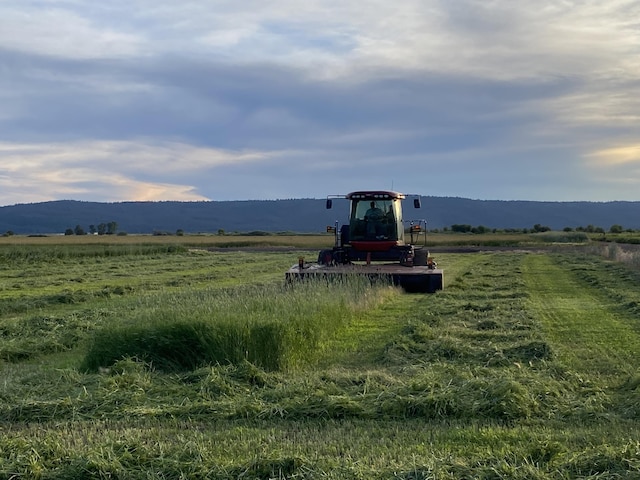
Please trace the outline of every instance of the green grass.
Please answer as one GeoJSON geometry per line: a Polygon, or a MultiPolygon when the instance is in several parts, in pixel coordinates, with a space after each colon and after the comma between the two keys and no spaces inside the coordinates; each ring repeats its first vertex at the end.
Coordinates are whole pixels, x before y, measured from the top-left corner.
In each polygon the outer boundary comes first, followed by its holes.
{"type": "Polygon", "coordinates": [[[289,370],[312,362],[325,343],[349,325],[359,311],[368,310],[370,306],[398,293],[396,289],[382,285],[372,287],[366,279],[349,279],[325,285],[309,282],[292,285],[276,285],[222,289],[209,288],[201,290],[174,292],[159,292],[142,298],[137,311],[124,321],[108,325],[96,334],[81,368],[96,371],[101,367],[107,368],[114,362],[125,357],[136,357],[161,370],[191,369],[210,364],[237,364],[245,360],[267,370],[289,370]]]}
{"type": "Polygon", "coordinates": [[[584,232],[570,232],[548,231],[539,233],[531,234],[531,238],[538,242],[549,243],[566,243],[582,244],[590,242],[589,236],[584,232]]]}
{"type": "Polygon", "coordinates": [[[640,380],[638,359],[640,273],[624,264],[574,248],[553,253],[512,252],[438,255],[438,262],[445,270],[445,290],[432,295],[408,295],[389,287],[306,285],[284,288],[284,271],[297,261],[298,252],[143,252],[135,249],[122,255],[59,256],[48,261],[41,251],[13,258],[0,278],[0,468],[0,478],[115,478],[148,479],[186,478],[471,479],[631,479],[640,476],[640,380]],[[216,357],[205,348],[218,352],[234,344],[240,354],[216,357]],[[101,353],[89,372],[84,369],[98,349],[101,353]],[[261,333],[273,329],[252,344],[250,331],[261,333]]]}
{"type": "Polygon", "coordinates": [[[560,348],[563,363],[576,372],[614,377],[633,374],[640,366],[640,319],[637,315],[640,295],[636,287],[622,285],[624,280],[633,276],[615,265],[599,262],[592,262],[576,265],[570,258],[539,256],[528,256],[525,269],[528,289],[531,295],[532,309],[537,311],[548,339],[560,348]],[[611,281],[616,274],[622,275],[620,279],[611,281]]]}

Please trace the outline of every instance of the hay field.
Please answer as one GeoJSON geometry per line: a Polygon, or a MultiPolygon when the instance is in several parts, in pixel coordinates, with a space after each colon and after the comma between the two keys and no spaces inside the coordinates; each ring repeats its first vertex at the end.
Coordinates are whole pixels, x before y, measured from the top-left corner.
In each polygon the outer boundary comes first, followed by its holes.
{"type": "Polygon", "coordinates": [[[115,245],[12,244],[0,246],[0,478],[79,478],[168,479],[193,478],[468,479],[631,479],[640,476],[640,272],[613,252],[603,257],[586,248],[437,255],[438,264],[445,269],[445,290],[432,295],[409,295],[388,285],[363,283],[286,285],[282,277],[301,252],[312,258],[316,250],[205,250],[166,240],[115,245]]]}

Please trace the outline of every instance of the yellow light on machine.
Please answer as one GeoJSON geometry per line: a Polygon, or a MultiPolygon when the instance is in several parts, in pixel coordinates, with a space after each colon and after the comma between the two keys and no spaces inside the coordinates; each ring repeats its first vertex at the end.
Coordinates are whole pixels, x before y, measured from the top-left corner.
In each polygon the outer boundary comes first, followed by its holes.
{"type": "Polygon", "coordinates": [[[421,230],[421,226],[419,225],[412,225],[411,228],[412,231],[419,231],[421,230]]]}

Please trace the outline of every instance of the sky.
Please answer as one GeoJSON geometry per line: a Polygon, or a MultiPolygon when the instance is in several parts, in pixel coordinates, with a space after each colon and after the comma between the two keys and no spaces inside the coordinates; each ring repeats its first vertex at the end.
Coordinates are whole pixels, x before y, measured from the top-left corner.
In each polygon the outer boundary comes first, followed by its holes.
{"type": "Polygon", "coordinates": [[[410,194],[494,200],[576,201],[640,201],[640,0],[357,0],[107,0],[0,0],[0,206],[67,199],[104,202],[177,200],[182,201],[318,198],[369,189],[394,190],[410,194]]]}

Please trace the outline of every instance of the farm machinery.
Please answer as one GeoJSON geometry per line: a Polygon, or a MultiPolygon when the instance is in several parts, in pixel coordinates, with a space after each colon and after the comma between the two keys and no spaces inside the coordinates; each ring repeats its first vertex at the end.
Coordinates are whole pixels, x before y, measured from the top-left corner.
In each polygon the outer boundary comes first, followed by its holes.
{"type": "MultiPolygon", "coordinates": [[[[346,199],[350,201],[350,215],[348,224],[341,225],[336,221],[334,226],[328,226],[326,231],[334,233],[334,248],[321,250],[315,263],[307,263],[301,256],[297,265],[292,266],[285,274],[287,280],[310,278],[329,278],[351,276],[365,276],[371,279],[386,279],[410,292],[432,293],[443,288],[443,270],[438,268],[436,263],[426,249],[426,221],[422,219],[404,222],[402,211],[402,202],[406,197],[403,193],[391,191],[358,191],[343,195],[332,195],[327,198],[326,209],[332,209],[334,199],[346,199]]],[[[414,208],[421,208],[420,200],[418,196],[413,201],[414,208]]]]}

